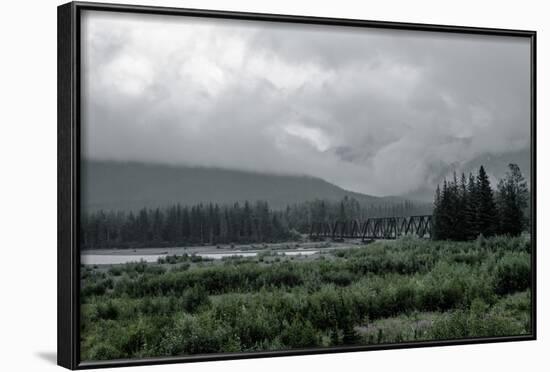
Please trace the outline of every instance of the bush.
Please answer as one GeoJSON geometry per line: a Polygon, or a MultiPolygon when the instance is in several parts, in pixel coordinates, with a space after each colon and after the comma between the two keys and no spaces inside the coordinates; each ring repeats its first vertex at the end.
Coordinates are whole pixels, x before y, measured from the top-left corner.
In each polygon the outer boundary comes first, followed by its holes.
{"type": "Polygon", "coordinates": [[[121,267],[119,266],[111,266],[109,270],[109,274],[110,274],[114,276],[119,276],[121,275],[123,271],[121,267]]]}
{"type": "Polygon", "coordinates": [[[494,282],[495,292],[500,295],[521,291],[522,291],[530,287],[531,278],[530,261],[530,255],[523,253],[507,253],[497,264],[494,275],[494,282]]]}
{"type": "Polygon", "coordinates": [[[209,300],[208,295],[203,287],[199,286],[195,286],[191,288],[184,291],[182,295],[182,305],[184,309],[188,312],[194,312],[198,310],[202,306],[210,304],[209,300]]]}
{"type": "Polygon", "coordinates": [[[85,358],[85,360],[95,361],[106,360],[112,360],[121,358],[120,351],[114,346],[108,343],[102,342],[95,345],[89,350],[88,354],[85,358]]]}
{"type": "Polygon", "coordinates": [[[490,311],[489,307],[482,299],[477,299],[472,304],[469,310],[457,310],[452,312],[447,316],[442,318],[435,322],[429,333],[431,338],[443,340],[470,337],[485,337],[510,336],[523,334],[527,332],[523,325],[512,317],[500,314],[490,311]]]}
{"type": "Polygon", "coordinates": [[[322,278],[323,282],[328,283],[333,283],[339,286],[347,286],[354,281],[355,277],[352,273],[346,270],[340,270],[338,271],[329,271],[322,274],[322,278]]]}
{"type": "Polygon", "coordinates": [[[113,288],[113,280],[109,278],[107,279],[101,279],[97,281],[92,281],[89,283],[85,283],[81,291],[81,296],[84,298],[91,296],[100,296],[105,294],[107,290],[113,288]]]}
{"type": "Polygon", "coordinates": [[[175,319],[174,326],[166,331],[158,345],[162,355],[173,355],[198,354],[213,353],[221,351],[229,352],[234,351],[241,351],[240,343],[237,337],[233,334],[229,328],[222,327],[216,322],[207,316],[195,316],[185,315],[175,319]]]}
{"type": "Polygon", "coordinates": [[[302,321],[295,319],[290,324],[286,322],[280,336],[282,344],[287,348],[298,348],[313,347],[319,345],[320,339],[319,341],[318,332],[309,321],[302,321]]]}
{"type": "Polygon", "coordinates": [[[118,310],[116,306],[114,305],[113,301],[108,301],[104,303],[98,303],[96,304],[96,308],[97,316],[102,319],[109,319],[113,320],[117,318],[118,316],[118,310]]]}

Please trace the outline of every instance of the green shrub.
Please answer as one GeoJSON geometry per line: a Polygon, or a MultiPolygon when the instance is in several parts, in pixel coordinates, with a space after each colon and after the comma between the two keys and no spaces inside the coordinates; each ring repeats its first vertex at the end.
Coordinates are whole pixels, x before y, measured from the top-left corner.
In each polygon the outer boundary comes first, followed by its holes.
{"type": "Polygon", "coordinates": [[[494,282],[495,292],[500,295],[521,291],[522,291],[530,287],[531,278],[530,261],[530,256],[525,253],[507,253],[497,264],[494,275],[494,282]]]}
{"type": "Polygon", "coordinates": [[[493,312],[483,300],[478,299],[473,302],[468,310],[457,310],[452,312],[447,316],[436,321],[430,331],[430,336],[435,339],[451,339],[471,337],[483,337],[512,336],[526,333],[526,330],[522,324],[512,317],[493,312]]]}
{"type": "Polygon", "coordinates": [[[123,270],[120,266],[116,265],[118,266],[113,266],[109,268],[109,274],[113,275],[114,276],[120,276],[122,274],[123,270]]]}
{"type": "Polygon", "coordinates": [[[118,310],[116,306],[113,302],[114,301],[106,301],[108,302],[101,303],[97,303],[96,306],[96,310],[98,318],[103,319],[109,319],[113,320],[117,318],[118,316],[118,310]]]}
{"type": "Polygon", "coordinates": [[[85,356],[84,354],[84,360],[94,361],[109,360],[113,360],[121,358],[120,352],[115,346],[105,342],[101,342],[93,346],[85,356]]]}
{"type": "Polygon", "coordinates": [[[280,337],[282,344],[287,348],[298,348],[313,347],[319,345],[320,340],[319,339],[318,332],[309,321],[295,319],[290,323],[285,323],[281,332],[280,337]]]}
{"type": "Polygon", "coordinates": [[[182,305],[186,312],[194,312],[198,310],[202,306],[210,304],[208,295],[203,287],[198,285],[184,291],[182,295],[182,305]]]}
{"type": "Polygon", "coordinates": [[[81,288],[81,296],[84,298],[91,296],[100,296],[105,294],[107,290],[113,288],[113,280],[109,278],[107,279],[102,279],[95,281],[85,282],[83,288],[81,288]]]}
{"type": "Polygon", "coordinates": [[[167,330],[160,341],[159,346],[162,355],[174,355],[197,354],[214,353],[222,350],[228,352],[241,350],[239,339],[233,334],[229,328],[224,328],[207,316],[195,316],[185,315],[176,319],[173,327],[167,330]]]}
{"type": "Polygon", "coordinates": [[[324,272],[321,276],[323,282],[328,283],[333,283],[339,286],[347,286],[355,280],[355,276],[350,272],[346,270],[340,270],[338,271],[330,271],[324,272]]]}

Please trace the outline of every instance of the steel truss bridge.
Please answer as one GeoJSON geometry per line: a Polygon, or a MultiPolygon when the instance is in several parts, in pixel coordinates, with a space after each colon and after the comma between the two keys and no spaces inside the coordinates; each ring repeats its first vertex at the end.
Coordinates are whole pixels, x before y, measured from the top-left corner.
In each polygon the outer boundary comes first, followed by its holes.
{"type": "Polygon", "coordinates": [[[422,215],[420,216],[368,218],[364,221],[353,220],[349,221],[319,222],[312,223],[309,234],[311,239],[316,239],[329,238],[334,240],[341,239],[361,239],[365,241],[383,239],[396,239],[399,237],[408,235],[423,238],[431,238],[432,234],[432,215],[422,215]]]}

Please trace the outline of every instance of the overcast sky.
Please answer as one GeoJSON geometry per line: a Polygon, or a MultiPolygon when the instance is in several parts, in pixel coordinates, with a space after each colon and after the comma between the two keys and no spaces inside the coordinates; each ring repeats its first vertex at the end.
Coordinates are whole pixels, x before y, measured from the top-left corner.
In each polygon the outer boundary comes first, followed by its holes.
{"type": "Polygon", "coordinates": [[[182,17],[86,12],[82,25],[83,48],[82,151],[86,158],[139,161],[219,167],[316,176],[350,190],[376,195],[398,195],[433,186],[447,172],[482,156],[522,153],[529,149],[530,98],[529,39],[467,35],[203,19],[182,17]]]}

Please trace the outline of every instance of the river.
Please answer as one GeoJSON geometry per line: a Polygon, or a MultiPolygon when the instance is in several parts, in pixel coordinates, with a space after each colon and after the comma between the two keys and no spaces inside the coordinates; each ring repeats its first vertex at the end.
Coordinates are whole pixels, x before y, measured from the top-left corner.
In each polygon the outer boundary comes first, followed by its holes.
{"type": "MultiPolygon", "coordinates": [[[[87,265],[105,265],[120,264],[143,261],[148,262],[157,262],[158,258],[163,258],[169,255],[168,253],[158,254],[107,254],[83,253],[81,256],[81,263],[87,265]]],[[[207,252],[193,253],[194,255],[211,259],[221,259],[227,257],[254,257],[258,255],[258,251],[253,252],[241,251],[234,251],[230,252],[207,252]]],[[[280,251],[272,252],[275,254],[291,256],[306,255],[311,255],[319,253],[319,250],[290,250],[288,251],[280,251]]]]}

